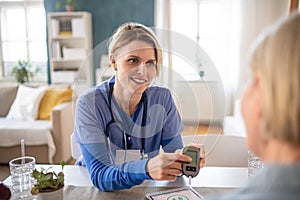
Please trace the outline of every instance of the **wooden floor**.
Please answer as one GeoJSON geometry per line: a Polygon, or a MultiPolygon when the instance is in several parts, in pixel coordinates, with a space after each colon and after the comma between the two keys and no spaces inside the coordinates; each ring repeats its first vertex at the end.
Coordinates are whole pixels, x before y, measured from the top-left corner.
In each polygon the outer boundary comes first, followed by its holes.
{"type": "Polygon", "coordinates": [[[223,133],[223,131],[222,127],[212,126],[203,125],[197,126],[191,126],[185,125],[184,127],[184,131],[182,132],[182,136],[192,135],[199,134],[205,134],[214,133],[218,134],[223,133]]]}

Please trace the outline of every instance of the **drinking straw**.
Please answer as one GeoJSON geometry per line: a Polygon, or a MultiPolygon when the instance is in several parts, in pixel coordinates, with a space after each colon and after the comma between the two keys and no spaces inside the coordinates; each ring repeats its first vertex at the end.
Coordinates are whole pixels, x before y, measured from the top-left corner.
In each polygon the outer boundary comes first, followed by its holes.
{"type": "Polygon", "coordinates": [[[24,139],[21,139],[21,150],[22,164],[26,163],[25,162],[25,157],[24,159],[25,155],[25,150],[24,139]]]}

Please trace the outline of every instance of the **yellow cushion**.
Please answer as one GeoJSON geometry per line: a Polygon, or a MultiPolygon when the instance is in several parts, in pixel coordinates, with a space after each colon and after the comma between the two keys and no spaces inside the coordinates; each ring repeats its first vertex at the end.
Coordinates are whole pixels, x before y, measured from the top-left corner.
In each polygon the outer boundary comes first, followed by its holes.
{"type": "Polygon", "coordinates": [[[45,120],[50,120],[50,116],[52,108],[58,105],[71,100],[72,96],[72,89],[60,88],[48,88],[45,93],[40,103],[39,110],[38,119],[45,120]]]}

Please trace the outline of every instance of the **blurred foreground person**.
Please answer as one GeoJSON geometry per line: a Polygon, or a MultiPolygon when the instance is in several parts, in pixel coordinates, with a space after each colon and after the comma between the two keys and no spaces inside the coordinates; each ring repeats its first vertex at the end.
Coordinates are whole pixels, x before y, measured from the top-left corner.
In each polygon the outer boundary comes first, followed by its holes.
{"type": "Polygon", "coordinates": [[[241,107],[247,131],[247,140],[249,149],[257,155],[261,157],[264,163],[264,168],[259,171],[255,176],[250,179],[248,185],[228,195],[214,198],[222,200],[244,199],[255,200],[255,199],[286,200],[299,199],[300,195],[300,15],[295,13],[284,20],[275,24],[266,32],[259,37],[250,58],[250,65],[252,73],[251,77],[251,81],[243,96],[241,107]]]}

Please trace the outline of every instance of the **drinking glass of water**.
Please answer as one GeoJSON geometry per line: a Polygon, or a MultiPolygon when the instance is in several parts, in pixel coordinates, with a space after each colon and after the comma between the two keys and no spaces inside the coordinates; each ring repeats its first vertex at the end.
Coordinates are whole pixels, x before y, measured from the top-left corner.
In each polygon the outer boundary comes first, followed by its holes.
{"type": "Polygon", "coordinates": [[[250,151],[248,151],[248,175],[249,177],[253,175],[262,168],[263,168],[263,163],[260,157],[259,157],[255,155],[250,151]]]}
{"type": "Polygon", "coordinates": [[[32,199],[31,189],[33,186],[35,181],[34,180],[32,176],[32,173],[35,167],[35,158],[33,157],[26,156],[22,157],[16,158],[9,162],[10,170],[12,185],[11,187],[12,191],[12,199],[32,199]]]}

